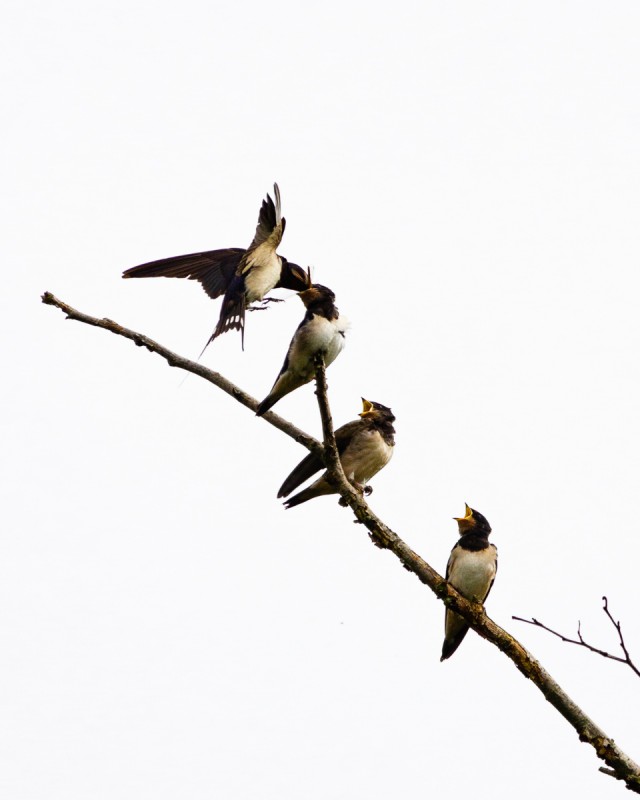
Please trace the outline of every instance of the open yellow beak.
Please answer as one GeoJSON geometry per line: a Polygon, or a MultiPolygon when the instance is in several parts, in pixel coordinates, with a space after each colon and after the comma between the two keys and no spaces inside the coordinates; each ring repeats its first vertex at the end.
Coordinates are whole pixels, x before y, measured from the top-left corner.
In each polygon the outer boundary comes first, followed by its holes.
{"type": "Polygon", "coordinates": [[[359,416],[363,418],[374,411],[374,407],[372,403],[364,398],[361,398],[363,405],[363,409],[359,416]]]}
{"type": "Polygon", "coordinates": [[[456,521],[461,522],[463,521],[470,522],[473,520],[473,512],[471,508],[465,503],[465,516],[461,518],[454,517],[453,519],[456,521]]]}

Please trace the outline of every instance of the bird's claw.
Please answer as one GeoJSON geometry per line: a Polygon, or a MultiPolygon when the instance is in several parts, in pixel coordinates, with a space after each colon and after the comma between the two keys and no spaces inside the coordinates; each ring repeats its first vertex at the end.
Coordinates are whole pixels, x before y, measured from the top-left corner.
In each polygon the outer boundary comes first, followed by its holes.
{"type": "Polygon", "coordinates": [[[264,298],[258,302],[260,304],[253,304],[247,307],[247,311],[258,311],[267,309],[267,304],[271,303],[275,303],[284,302],[283,298],[264,298]]]}

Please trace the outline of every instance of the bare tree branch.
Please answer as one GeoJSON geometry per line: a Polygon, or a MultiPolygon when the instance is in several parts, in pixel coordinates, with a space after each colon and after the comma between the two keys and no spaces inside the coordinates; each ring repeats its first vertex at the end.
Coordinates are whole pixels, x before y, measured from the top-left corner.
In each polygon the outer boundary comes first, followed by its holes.
{"type": "Polygon", "coordinates": [[[640,671],[633,662],[627,648],[622,633],[620,621],[615,621],[609,610],[607,597],[603,595],[603,610],[618,633],[619,644],[624,654],[624,657],[617,656],[590,644],[583,638],[581,630],[581,621],[578,622],[577,633],[577,639],[573,639],[558,632],[550,628],[535,618],[529,620],[516,616],[512,616],[512,619],[526,623],[542,629],[561,639],[564,642],[571,643],[580,646],[605,658],[626,664],[634,673],[640,677],[640,671]]]}
{"type": "MultiPolygon", "coordinates": [[[[340,463],[335,443],[328,400],[324,365],[320,359],[317,364],[317,396],[323,424],[324,447],[290,423],[271,412],[265,415],[265,419],[310,450],[321,456],[342,498],[352,510],[357,520],[366,527],[374,544],[392,552],[407,570],[414,573],[422,583],[428,586],[445,605],[460,614],[480,636],[492,643],[506,655],[523,675],[534,683],[548,701],[574,728],[581,741],[589,743],[616,778],[624,782],[627,788],[640,794],[640,767],[621,750],[569,697],[538,662],[518,641],[489,618],[482,605],[466,600],[396,534],[375,515],[363,498],[346,479],[340,463]]],[[[244,405],[255,411],[257,404],[255,400],[218,374],[196,363],[180,357],[143,335],[125,328],[110,320],[91,317],[76,311],[47,292],[41,297],[44,303],[56,306],[66,313],[68,318],[101,328],[125,337],[165,358],[169,364],[199,375],[222,389],[244,405]]]]}
{"type": "MultiPolygon", "coordinates": [[[[63,311],[68,319],[82,322],[88,325],[104,329],[133,341],[137,346],[141,346],[163,357],[169,365],[192,373],[214,384],[242,404],[255,412],[259,402],[218,373],[198,363],[178,355],[146,336],[126,328],[107,318],[96,318],[80,312],[58,299],[48,291],[42,295],[42,302],[56,307],[63,311]]],[[[312,452],[323,457],[323,447],[318,441],[272,411],[268,411],[262,418],[312,452]]]]}

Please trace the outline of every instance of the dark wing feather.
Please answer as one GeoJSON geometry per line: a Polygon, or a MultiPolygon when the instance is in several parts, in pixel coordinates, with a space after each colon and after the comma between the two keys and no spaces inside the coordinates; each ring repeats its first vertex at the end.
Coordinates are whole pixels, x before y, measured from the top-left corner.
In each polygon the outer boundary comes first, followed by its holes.
{"type": "Polygon", "coordinates": [[[212,251],[182,255],[145,263],[126,270],[123,274],[123,278],[168,277],[179,278],[185,278],[199,281],[207,294],[214,299],[225,293],[231,282],[237,270],[245,250],[241,248],[226,248],[212,251]]]}
{"type": "Polygon", "coordinates": [[[342,455],[344,451],[356,433],[367,426],[365,422],[361,419],[357,419],[345,424],[336,430],[334,434],[339,455],[342,455]]]}
{"type": "Polygon", "coordinates": [[[498,562],[497,552],[497,548],[494,544],[489,545],[495,550],[496,557],[495,564],[495,573],[492,581],[488,588],[484,598],[483,599],[483,604],[488,597],[491,590],[495,582],[495,578],[497,574],[498,562]]]}
{"type": "MultiPolygon", "coordinates": [[[[323,464],[318,455],[311,453],[299,463],[285,480],[278,493],[278,498],[288,496],[291,492],[316,473],[323,468],[323,464]]],[[[339,455],[343,453],[353,436],[362,426],[361,420],[355,420],[342,426],[335,431],[336,443],[339,455]]]]}
{"type": "Polygon", "coordinates": [[[215,329],[213,333],[203,349],[202,353],[210,343],[221,334],[229,330],[241,330],[242,349],[244,349],[245,300],[244,283],[244,277],[235,275],[225,294],[221,307],[219,319],[215,329]]]}
{"type": "Polygon", "coordinates": [[[446,568],[445,579],[448,580],[450,574],[451,568],[454,558],[454,553],[456,553],[456,549],[460,546],[457,542],[450,554],[447,564],[446,568]]]}
{"type": "Polygon", "coordinates": [[[253,240],[237,267],[236,274],[240,275],[248,268],[246,264],[253,251],[267,242],[269,249],[275,252],[282,239],[286,222],[281,213],[281,203],[278,185],[274,183],[275,204],[269,193],[262,203],[255,233],[253,240]]]}

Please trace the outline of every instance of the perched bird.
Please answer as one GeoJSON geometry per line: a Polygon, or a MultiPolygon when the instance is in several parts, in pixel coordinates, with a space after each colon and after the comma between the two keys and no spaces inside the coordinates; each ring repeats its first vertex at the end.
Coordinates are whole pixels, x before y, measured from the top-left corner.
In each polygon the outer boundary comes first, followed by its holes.
{"type": "MultiPolygon", "coordinates": [[[[360,491],[364,491],[366,483],[387,464],[391,458],[395,442],[393,424],[395,417],[390,409],[378,403],[362,398],[363,408],[358,419],[345,424],[335,431],[335,438],[343,469],[348,480],[360,491]]],[[[321,459],[312,453],[299,463],[283,483],[278,493],[278,497],[285,497],[323,467],[321,459]]],[[[285,507],[290,508],[322,495],[336,493],[336,489],[329,484],[325,473],[308,487],[285,502],[285,507]]]]}
{"type": "MultiPolygon", "coordinates": [[[[460,538],[452,550],[447,566],[446,579],[458,592],[468,599],[480,602],[485,601],[494,582],[497,570],[497,548],[487,540],[492,528],[485,517],[465,504],[465,516],[461,518],[454,518],[458,523],[460,538]]],[[[441,661],[450,657],[460,645],[470,626],[461,616],[448,609],[445,615],[445,637],[442,650],[441,661]]]]}
{"type": "Polygon", "coordinates": [[[312,380],[315,374],[315,356],[322,354],[327,368],[343,349],[348,322],[340,314],[334,303],[335,295],[331,290],[320,284],[312,284],[305,290],[298,293],[307,310],[305,316],[293,336],[283,365],[270,393],[259,405],[256,413],[260,417],[284,396],[312,380]]]}
{"type": "Polygon", "coordinates": [[[207,294],[214,300],[224,293],[218,324],[203,350],[220,334],[231,329],[240,330],[244,350],[245,310],[257,301],[270,302],[273,298],[263,299],[274,288],[291,289],[300,292],[310,286],[310,274],[297,265],[276,253],[285,229],[286,220],[281,214],[281,200],[278,186],[274,183],[275,205],[269,193],[262,203],[254,238],[248,249],[229,248],[177,256],[147,263],[127,269],[122,278],[165,277],[186,278],[199,281],[207,294]]]}

